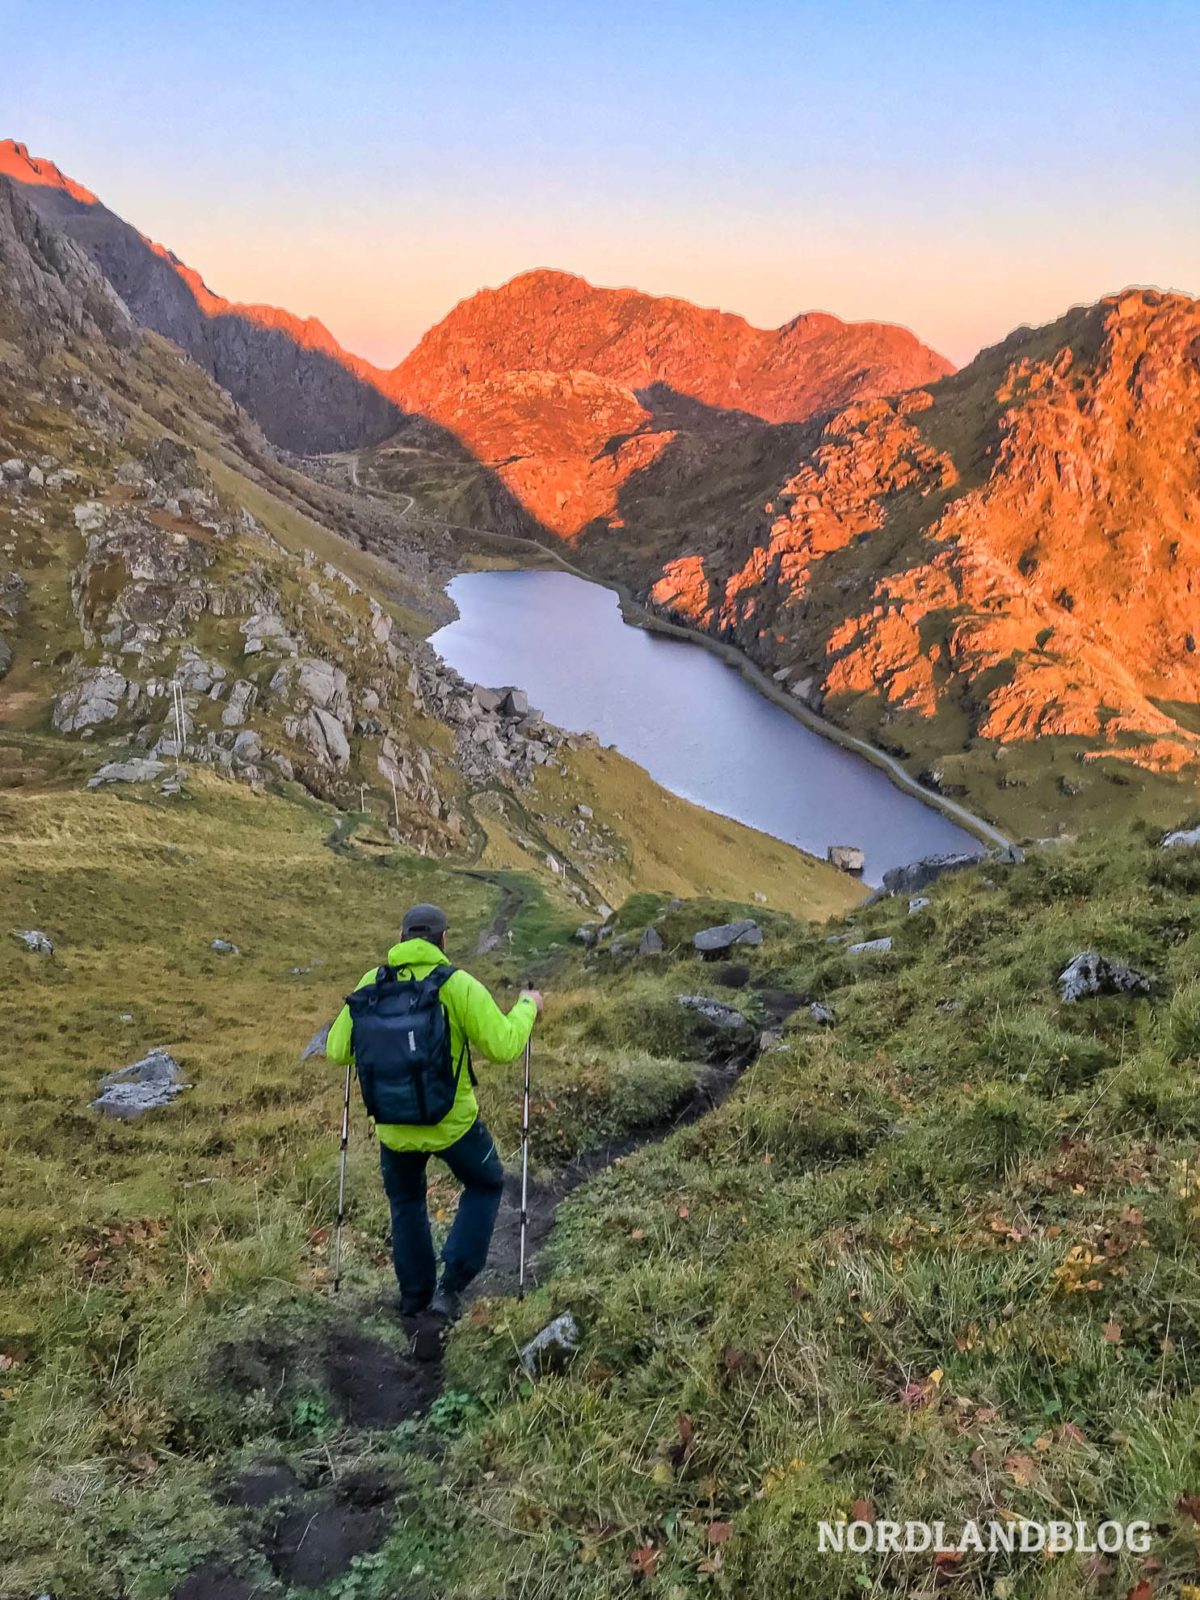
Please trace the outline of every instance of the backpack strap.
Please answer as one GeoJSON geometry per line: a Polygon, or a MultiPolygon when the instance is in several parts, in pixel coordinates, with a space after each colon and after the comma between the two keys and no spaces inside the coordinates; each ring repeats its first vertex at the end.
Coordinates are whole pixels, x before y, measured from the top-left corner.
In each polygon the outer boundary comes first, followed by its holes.
{"type": "MultiPolygon", "coordinates": [[[[463,1048],[459,1058],[456,1075],[460,1075],[465,1061],[466,1068],[471,1086],[476,1088],[478,1080],[472,1064],[470,1042],[464,1031],[463,1048]]],[[[440,965],[431,972],[426,980],[427,983],[435,984],[438,991],[458,969],[448,963],[440,965]]]]}

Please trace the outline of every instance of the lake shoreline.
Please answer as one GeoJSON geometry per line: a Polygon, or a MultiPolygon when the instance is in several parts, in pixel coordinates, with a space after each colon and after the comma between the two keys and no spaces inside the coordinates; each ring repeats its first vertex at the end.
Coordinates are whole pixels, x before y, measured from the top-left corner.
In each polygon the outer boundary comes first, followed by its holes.
{"type": "MultiPolygon", "coordinates": [[[[887,776],[895,787],[961,826],[988,849],[1010,849],[1014,843],[1000,828],[950,798],[928,788],[907,771],[895,756],[848,732],[781,690],[745,651],[696,628],[666,619],[636,599],[626,584],[597,574],[568,560],[562,553],[530,538],[488,532],[485,537],[503,546],[517,546],[582,580],[615,593],[624,623],[643,631],[699,645],[736,670],[754,690],[818,736],[868,761],[887,776]]],[[[505,570],[461,567],[455,575],[464,575],[472,570],[505,570]]],[[[478,530],[463,530],[479,538],[478,530]]]]}

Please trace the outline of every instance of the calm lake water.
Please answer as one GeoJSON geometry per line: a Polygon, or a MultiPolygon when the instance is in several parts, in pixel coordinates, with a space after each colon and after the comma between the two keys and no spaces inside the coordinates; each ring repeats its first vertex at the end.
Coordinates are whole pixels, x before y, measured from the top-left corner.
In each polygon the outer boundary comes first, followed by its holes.
{"type": "Polygon", "coordinates": [[[877,885],[886,869],[936,852],[982,849],[975,837],[894,785],[868,761],[815,734],[751,687],[733,668],[699,645],[647,633],[623,622],[615,594],[600,586],[559,571],[463,573],[448,589],[461,617],[433,635],[433,646],[467,680],[489,685],[518,684],[553,723],[575,732],[590,730],[646,769],[667,790],[822,856],[831,843],[857,844],[866,852],[866,882],[877,885]]]}

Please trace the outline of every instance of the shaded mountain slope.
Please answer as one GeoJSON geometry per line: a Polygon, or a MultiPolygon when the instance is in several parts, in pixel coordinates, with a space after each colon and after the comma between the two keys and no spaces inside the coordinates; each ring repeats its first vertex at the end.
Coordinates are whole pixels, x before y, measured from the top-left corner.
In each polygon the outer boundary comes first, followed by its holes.
{"type": "Polygon", "coordinates": [[[208,289],[200,275],[110,211],[95,195],[62,174],[52,162],[31,158],[24,146],[11,141],[0,142],[0,173],[13,181],[36,211],[83,247],[140,323],[173,340],[254,416],[272,442],[299,452],[343,449],[383,439],[399,425],[402,414],[381,391],[382,373],[344,350],[317,319],[301,319],[276,307],[231,303],[208,289]]]}

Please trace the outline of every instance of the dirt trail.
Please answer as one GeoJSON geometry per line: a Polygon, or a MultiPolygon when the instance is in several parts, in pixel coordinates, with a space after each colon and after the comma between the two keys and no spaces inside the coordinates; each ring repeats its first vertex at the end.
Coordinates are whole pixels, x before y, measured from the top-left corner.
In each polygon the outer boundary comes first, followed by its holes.
{"type": "MultiPolygon", "coordinates": [[[[257,1462],[225,1486],[218,1498],[236,1509],[244,1529],[241,1549],[208,1557],[174,1589],[172,1600],[249,1600],[312,1587],[327,1583],[349,1570],[356,1556],[378,1549],[403,1511],[403,1483],[394,1469],[356,1467],[374,1435],[425,1415],[443,1390],[440,1329],[423,1318],[407,1322],[408,1348],[370,1332],[369,1321],[393,1301],[392,1284],[381,1295],[365,1303],[340,1305],[327,1325],[315,1365],[323,1391],[347,1432],[321,1467],[272,1458],[257,1462]]],[[[581,1155],[550,1180],[530,1180],[528,1203],[527,1274],[529,1287],[537,1284],[539,1257],[553,1230],[559,1206],[575,1189],[623,1157],[663,1139],[723,1103],[754,1056],[751,1049],[741,1060],[700,1069],[694,1088],[665,1120],[581,1155]]],[[[248,1394],[292,1381],[306,1354],[284,1340],[276,1346],[260,1340],[217,1352],[221,1381],[248,1394]]],[[[486,1271],[473,1287],[473,1294],[503,1296],[517,1291],[520,1230],[520,1170],[506,1172],[505,1190],[486,1271]]]]}

